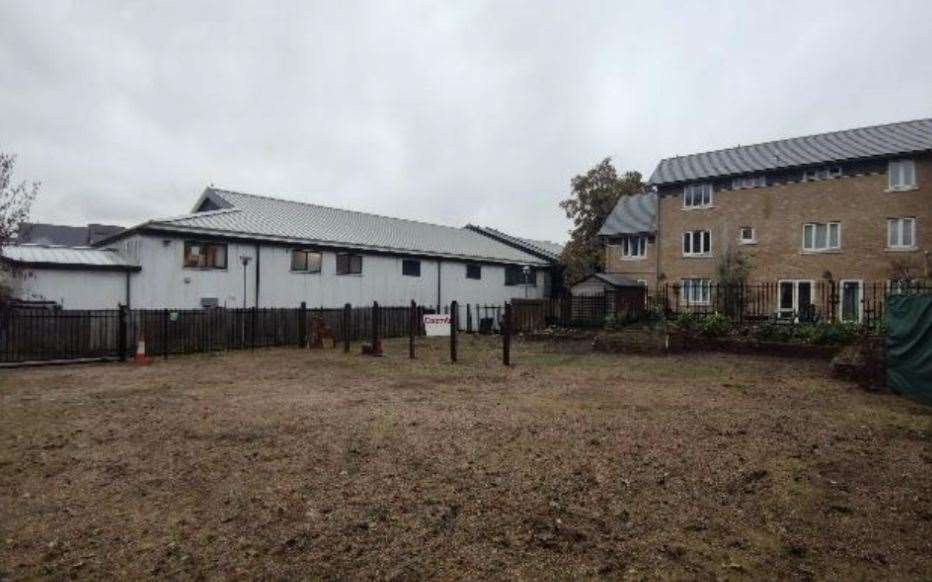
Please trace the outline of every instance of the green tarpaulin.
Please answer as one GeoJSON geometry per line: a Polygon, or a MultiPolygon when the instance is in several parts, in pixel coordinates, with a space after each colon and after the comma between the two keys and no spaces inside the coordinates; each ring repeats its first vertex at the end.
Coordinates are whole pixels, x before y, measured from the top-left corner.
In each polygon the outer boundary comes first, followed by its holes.
{"type": "Polygon", "coordinates": [[[917,401],[932,405],[932,293],[921,295],[893,295],[888,297],[886,305],[887,339],[887,386],[894,391],[917,401]]]}

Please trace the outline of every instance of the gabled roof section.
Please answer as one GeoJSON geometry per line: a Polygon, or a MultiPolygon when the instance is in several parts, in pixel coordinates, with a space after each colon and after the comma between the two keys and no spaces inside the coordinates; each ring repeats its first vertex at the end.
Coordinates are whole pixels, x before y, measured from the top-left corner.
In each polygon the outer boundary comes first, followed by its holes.
{"type": "Polygon", "coordinates": [[[467,225],[466,228],[524,251],[543,259],[554,262],[558,261],[564,249],[563,245],[551,241],[530,239],[511,235],[490,227],[486,227],[474,225],[467,225]]]}
{"type": "Polygon", "coordinates": [[[85,247],[73,247],[50,245],[14,244],[4,246],[0,254],[5,260],[18,265],[42,267],[79,268],[90,270],[126,270],[131,271],[140,270],[139,266],[115,250],[85,247]]]}
{"type": "Polygon", "coordinates": [[[255,239],[298,244],[461,259],[512,264],[547,265],[545,261],[533,255],[468,229],[402,219],[210,187],[200,198],[194,209],[203,209],[205,199],[220,207],[177,217],[149,221],[134,228],[255,239]]]}
{"type": "Polygon", "coordinates": [[[781,140],[665,159],[660,162],[649,180],[649,185],[658,185],[778,170],[836,162],[907,155],[932,151],[932,118],[928,118],[781,140]]]}
{"type": "Polygon", "coordinates": [[[621,196],[615,207],[602,226],[598,234],[607,237],[630,234],[655,233],[656,227],[657,195],[653,192],[621,196]]]}
{"type": "Polygon", "coordinates": [[[122,231],[124,227],[113,225],[96,224],[92,223],[86,226],[75,226],[44,223],[23,223],[16,235],[15,240],[17,244],[31,244],[73,246],[82,246],[91,245],[102,239],[122,231]]]}

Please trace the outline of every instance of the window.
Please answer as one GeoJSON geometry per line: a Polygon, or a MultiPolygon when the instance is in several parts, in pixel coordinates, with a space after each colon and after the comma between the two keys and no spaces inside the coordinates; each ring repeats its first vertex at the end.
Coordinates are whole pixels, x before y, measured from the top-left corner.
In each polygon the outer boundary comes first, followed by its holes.
{"type": "Polygon", "coordinates": [[[420,260],[409,259],[405,259],[402,263],[402,274],[405,276],[420,277],[421,273],[421,264],[420,260]]]}
{"type": "Polygon", "coordinates": [[[701,230],[683,232],[683,256],[709,256],[711,253],[711,231],[701,230]]]}
{"type": "Polygon", "coordinates": [[[803,175],[803,181],[814,181],[825,180],[842,176],[842,168],[839,166],[826,166],[823,167],[806,170],[803,175]]]}
{"type": "Polygon", "coordinates": [[[481,265],[475,264],[466,264],[466,278],[470,279],[474,279],[478,280],[481,279],[481,265]]]}
{"type": "Polygon", "coordinates": [[[627,235],[621,239],[620,244],[622,257],[626,259],[643,259],[646,255],[646,251],[647,237],[643,235],[627,235]]]}
{"type": "Polygon", "coordinates": [[[682,300],[688,304],[699,305],[708,305],[710,302],[710,295],[711,279],[682,279],[681,296],[682,300]]]}
{"type": "Polygon", "coordinates": [[[803,244],[803,249],[807,251],[823,251],[840,249],[840,223],[836,222],[828,223],[809,223],[804,225],[803,244]]]}
{"type": "Polygon", "coordinates": [[[892,191],[912,189],[916,187],[916,179],[914,162],[910,159],[904,160],[894,160],[889,162],[888,167],[888,189],[892,191]]]}
{"type": "Polygon", "coordinates": [[[184,245],[184,267],[189,268],[214,269],[227,269],[227,248],[226,244],[218,243],[205,243],[194,241],[186,241],[184,245]]]}
{"type": "Polygon", "coordinates": [[[315,251],[303,249],[292,250],[291,261],[291,272],[314,273],[321,273],[322,253],[315,251]]]}
{"type": "Polygon", "coordinates": [[[712,194],[713,188],[711,183],[687,184],[684,189],[684,208],[700,208],[712,206],[712,194]]]}
{"type": "Polygon", "coordinates": [[[358,274],[362,273],[362,255],[344,253],[339,253],[336,258],[336,275],[358,274]]]}
{"type": "Polygon", "coordinates": [[[739,244],[753,244],[757,242],[756,237],[755,229],[752,227],[741,227],[739,231],[739,244]]]}
{"type": "Polygon", "coordinates": [[[894,218],[888,219],[888,248],[910,249],[916,247],[915,236],[915,218],[894,218]]]}
{"type": "Polygon", "coordinates": [[[505,284],[508,286],[523,285],[536,286],[536,271],[533,269],[529,269],[526,275],[525,272],[525,267],[516,265],[506,266],[505,275],[505,284]]]}
{"type": "Polygon", "coordinates": [[[738,177],[732,179],[732,189],[736,190],[741,189],[745,189],[763,187],[767,186],[766,176],[762,175],[738,177]]]}

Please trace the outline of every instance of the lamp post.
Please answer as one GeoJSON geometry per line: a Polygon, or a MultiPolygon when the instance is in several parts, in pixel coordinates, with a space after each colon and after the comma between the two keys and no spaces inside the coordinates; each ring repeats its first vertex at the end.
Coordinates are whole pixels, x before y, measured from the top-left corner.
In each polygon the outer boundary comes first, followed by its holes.
{"type": "Polygon", "coordinates": [[[530,266],[524,265],[522,269],[524,276],[524,281],[525,299],[529,298],[528,297],[529,277],[531,270],[530,266]]]}
{"type": "Polygon", "coordinates": [[[245,310],[247,307],[247,267],[251,260],[251,257],[247,256],[240,256],[240,260],[243,266],[243,309],[245,310]]]}

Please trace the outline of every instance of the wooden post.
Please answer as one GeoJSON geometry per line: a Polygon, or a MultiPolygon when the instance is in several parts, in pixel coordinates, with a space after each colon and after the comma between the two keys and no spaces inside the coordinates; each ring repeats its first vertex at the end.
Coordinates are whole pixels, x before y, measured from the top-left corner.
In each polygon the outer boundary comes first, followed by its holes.
{"type": "Polygon", "coordinates": [[[457,355],[458,307],[458,302],[454,300],[451,304],[450,309],[450,351],[451,363],[457,363],[457,355]]]}
{"type": "Polygon", "coordinates": [[[381,334],[381,310],[377,301],[374,300],[372,310],[372,355],[378,356],[382,355],[381,334]]]}
{"type": "Polygon", "coordinates": [[[503,350],[503,364],[510,367],[511,330],[512,318],[512,306],[510,302],[505,303],[504,317],[502,326],[503,350]]]}
{"type": "Polygon", "coordinates": [[[410,305],[409,324],[409,359],[415,359],[415,337],[418,321],[418,310],[416,302],[412,300],[410,305]]]}
{"type": "Polygon", "coordinates": [[[472,322],[472,318],[471,307],[468,302],[466,305],[466,329],[467,333],[472,333],[473,329],[472,322]]]}
{"type": "Polygon", "coordinates": [[[164,309],[162,315],[163,355],[163,359],[167,359],[169,350],[168,327],[169,309],[164,309]]]}
{"type": "Polygon", "coordinates": [[[127,345],[127,332],[127,305],[118,304],[119,313],[118,314],[118,334],[119,332],[118,343],[119,359],[122,363],[126,361],[127,345]]]}
{"type": "Polygon", "coordinates": [[[343,331],[344,349],[344,353],[349,353],[350,349],[351,318],[352,312],[351,303],[345,303],[343,311],[343,331]]]}
{"type": "Polygon", "coordinates": [[[302,301],[300,304],[298,315],[298,347],[306,347],[308,341],[306,324],[307,326],[307,307],[306,302],[302,301]]]}

